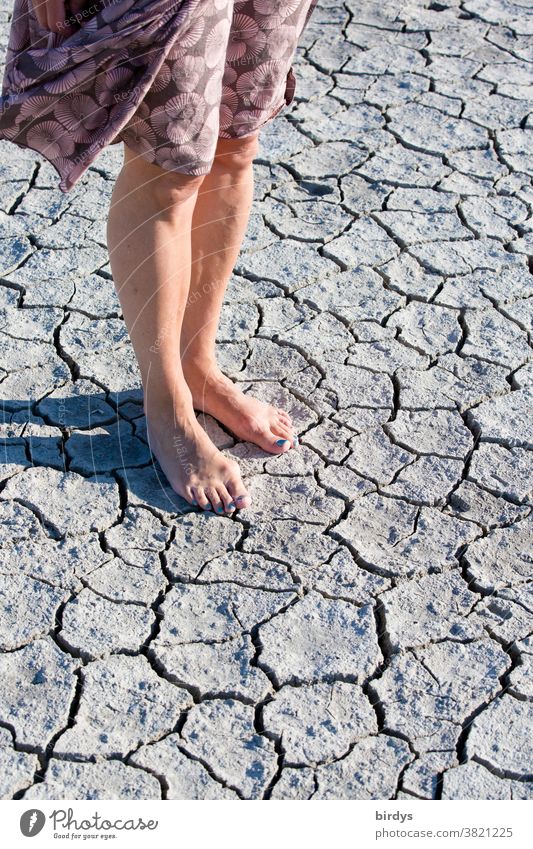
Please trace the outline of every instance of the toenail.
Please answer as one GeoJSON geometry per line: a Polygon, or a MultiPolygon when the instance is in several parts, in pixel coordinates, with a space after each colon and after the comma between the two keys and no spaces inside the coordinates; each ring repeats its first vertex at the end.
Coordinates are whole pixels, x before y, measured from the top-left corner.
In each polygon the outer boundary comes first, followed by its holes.
{"type": "Polygon", "coordinates": [[[281,446],[288,442],[288,440],[284,439],[278,439],[275,444],[279,446],[281,446]]]}
{"type": "Polygon", "coordinates": [[[294,445],[299,443],[299,438],[296,434],[293,438],[294,445]]]}
{"type": "Polygon", "coordinates": [[[219,513],[223,512],[224,509],[222,504],[217,504],[215,508],[216,512],[219,513]]]}
{"type": "Polygon", "coordinates": [[[230,510],[234,510],[236,507],[236,505],[232,502],[228,505],[227,509],[230,510]]]}
{"type": "Polygon", "coordinates": [[[191,504],[197,506],[197,501],[194,499],[192,499],[191,502],[191,504]]]}
{"type": "Polygon", "coordinates": [[[205,510],[211,510],[212,508],[211,504],[207,504],[202,508],[205,510]]]}

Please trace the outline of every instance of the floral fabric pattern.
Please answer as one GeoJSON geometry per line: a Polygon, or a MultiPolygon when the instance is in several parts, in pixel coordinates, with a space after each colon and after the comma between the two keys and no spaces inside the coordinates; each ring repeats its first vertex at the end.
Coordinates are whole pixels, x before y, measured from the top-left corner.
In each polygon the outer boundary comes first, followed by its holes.
{"type": "Polygon", "coordinates": [[[59,187],[64,193],[71,189],[105,146],[123,140],[134,152],[156,165],[193,176],[209,173],[218,138],[242,137],[256,131],[293,99],[295,82],[291,65],[298,40],[318,0],[98,0],[94,1],[71,35],[51,32],[38,24],[31,0],[15,0],[0,99],[0,137],[37,151],[54,166],[60,177],[59,187]]]}

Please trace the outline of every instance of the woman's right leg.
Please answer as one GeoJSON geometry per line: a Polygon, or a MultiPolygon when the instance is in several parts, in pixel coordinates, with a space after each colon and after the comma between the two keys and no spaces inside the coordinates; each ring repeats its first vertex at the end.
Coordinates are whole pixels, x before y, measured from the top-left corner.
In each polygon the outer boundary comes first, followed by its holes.
{"type": "Polygon", "coordinates": [[[108,220],[107,235],[111,267],[122,310],[141,372],[150,445],[172,487],[187,500],[207,509],[211,506],[218,512],[249,506],[251,500],[241,480],[238,464],[218,451],[196,419],[191,394],[182,371],[180,352],[181,327],[189,291],[191,268],[191,222],[201,177],[191,177],[151,164],[124,145],[124,163],[114,186],[108,220]]]}

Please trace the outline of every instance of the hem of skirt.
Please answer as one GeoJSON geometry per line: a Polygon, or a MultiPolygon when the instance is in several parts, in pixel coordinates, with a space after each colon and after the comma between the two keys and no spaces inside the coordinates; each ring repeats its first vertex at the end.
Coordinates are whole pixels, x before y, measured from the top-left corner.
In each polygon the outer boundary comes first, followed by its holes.
{"type": "Polygon", "coordinates": [[[256,132],[266,125],[278,115],[282,111],[284,107],[290,106],[294,99],[296,88],[296,79],[292,63],[287,73],[285,91],[283,99],[277,107],[269,114],[267,118],[255,127],[254,129],[242,134],[236,133],[233,135],[226,135],[223,133],[219,133],[219,138],[244,138],[256,132]]]}
{"type": "MultiPolygon", "coordinates": [[[[124,140],[119,132],[115,137],[112,143],[116,143],[121,141],[126,145],[137,155],[141,157],[150,163],[166,170],[173,171],[192,177],[199,176],[204,176],[210,173],[212,167],[213,161],[204,168],[196,168],[191,170],[187,170],[183,167],[170,168],[159,164],[155,161],[150,159],[150,154],[144,151],[137,150],[128,142],[124,140]]],[[[293,86],[290,99],[285,96],[278,106],[270,113],[266,119],[252,129],[244,133],[237,133],[230,135],[219,131],[218,138],[226,139],[239,138],[244,138],[255,133],[271,121],[287,106],[292,102],[294,95],[294,86],[293,86]]]]}
{"type": "Polygon", "coordinates": [[[19,141],[15,141],[3,135],[0,130],[0,140],[8,141],[18,147],[31,150],[38,154],[40,158],[50,164],[56,172],[59,178],[59,188],[64,193],[68,193],[73,188],[77,181],[77,180],[67,186],[67,180],[55,164],[53,160],[49,158],[37,148],[25,142],[19,141]]]}
{"type": "Polygon", "coordinates": [[[121,142],[126,146],[137,156],[141,157],[150,164],[168,171],[173,171],[191,177],[207,175],[211,171],[212,163],[208,165],[204,168],[197,168],[186,170],[187,166],[179,166],[178,163],[176,168],[162,165],[152,158],[153,154],[153,151],[137,150],[129,141],[125,141],[119,134],[116,138],[116,142],[121,142]]]}
{"type": "MultiPolygon", "coordinates": [[[[209,164],[202,168],[195,168],[186,170],[187,166],[179,166],[175,168],[162,165],[156,161],[150,158],[153,153],[134,149],[133,145],[121,138],[120,133],[114,138],[116,142],[121,141],[126,145],[136,154],[150,163],[166,170],[172,171],[193,177],[198,176],[204,176],[210,173],[213,163],[214,157],[209,164]]],[[[255,133],[277,116],[282,109],[289,104],[284,99],[269,115],[266,119],[251,130],[241,134],[237,133],[233,135],[229,135],[219,132],[218,137],[223,139],[244,138],[255,133]]]]}
{"type": "MultiPolygon", "coordinates": [[[[76,185],[82,174],[79,175],[74,181],[70,182],[67,177],[63,175],[52,159],[47,157],[42,151],[25,142],[12,140],[2,134],[0,129],[0,140],[5,140],[10,142],[16,146],[34,151],[39,157],[49,163],[55,170],[59,178],[59,182],[58,186],[61,191],[66,194],[76,185]]],[[[285,98],[269,115],[266,119],[252,129],[244,133],[237,133],[229,135],[219,131],[218,137],[223,139],[240,138],[244,138],[255,133],[271,121],[281,112],[284,107],[288,105],[285,98]]],[[[166,168],[151,160],[146,152],[136,151],[129,143],[127,146],[136,153],[151,164],[155,164],[164,169],[178,172],[191,177],[207,175],[210,171],[212,166],[212,162],[204,168],[198,168],[191,171],[183,168],[166,168]]],[[[120,137],[120,131],[110,144],[115,144],[121,142],[128,144],[120,137]]]]}
{"type": "MultiPolygon", "coordinates": [[[[121,138],[119,133],[116,138],[116,142],[121,141],[132,150],[135,154],[151,164],[155,165],[164,170],[173,171],[191,177],[208,175],[212,168],[213,161],[204,167],[189,169],[185,166],[170,167],[162,165],[151,158],[151,152],[137,150],[128,142],[121,138]]],[[[218,137],[223,139],[244,138],[255,133],[279,114],[279,113],[287,104],[284,99],[267,118],[253,129],[241,134],[230,135],[219,132],[218,137]]]]}
{"type": "Polygon", "coordinates": [[[262,128],[277,116],[287,104],[287,103],[284,99],[275,110],[269,114],[269,116],[263,121],[255,126],[252,130],[242,133],[237,132],[232,135],[225,134],[224,132],[220,132],[218,137],[226,139],[237,138],[244,138],[255,133],[262,128]]]}

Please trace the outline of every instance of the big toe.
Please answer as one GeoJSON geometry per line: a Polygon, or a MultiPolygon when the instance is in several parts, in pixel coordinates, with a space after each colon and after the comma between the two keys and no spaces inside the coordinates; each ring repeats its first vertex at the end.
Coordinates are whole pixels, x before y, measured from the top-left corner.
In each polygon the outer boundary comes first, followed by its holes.
{"type": "Polygon", "coordinates": [[[289,436],[279,436],[279,434],[270,433],[269,437],[270,443],[268,447],[264,446],[273,453],[277,453],[281,454],[287,452],[291,447],[291,442],[289,436]]]}
{"type": "Polygon", "coordinates": [[[246,489],[239,477],[238,478],[229,480],[226,484],[227,490],[231,497],[236,509],[244,509],[250,506],[252,501],[250,494],[246,489]]]}
{"type": "Polygon", "coordinates": [[[280,449],[282,453],[288,449],[288,447],[295,446],[298,442],[297,436],[291,426],[279,421],[273,424],[272,423],[269,439],[276,447],[280,449]]]}

